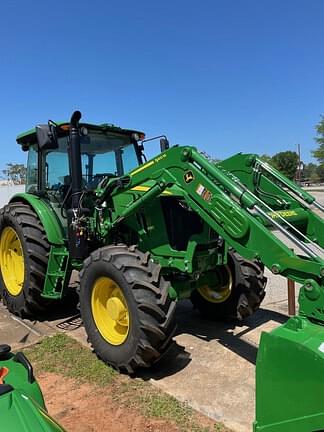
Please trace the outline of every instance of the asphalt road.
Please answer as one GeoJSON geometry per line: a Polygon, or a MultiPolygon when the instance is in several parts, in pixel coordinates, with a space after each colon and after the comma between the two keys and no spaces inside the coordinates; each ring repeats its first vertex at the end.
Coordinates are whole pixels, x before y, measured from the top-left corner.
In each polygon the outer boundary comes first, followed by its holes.
{"type": "Polygon", "coordinates": [[[320,204],[324,206],[324,189],[323,187],[323,192],[313,191],[314,192],[310,191],[310,192],[316,199],[320,204]]]}

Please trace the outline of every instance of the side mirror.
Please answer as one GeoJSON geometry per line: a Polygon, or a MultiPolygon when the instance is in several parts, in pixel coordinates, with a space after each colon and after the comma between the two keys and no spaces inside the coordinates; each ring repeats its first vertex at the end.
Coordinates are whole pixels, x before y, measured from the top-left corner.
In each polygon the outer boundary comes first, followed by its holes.
{"type": "Polygon", "coordinates": [[[41,151],[44,150],[57,149],[58,147],[58,143],[56,126],[50,123],[46,125],[37,125],[36,128],[36,135],[39,148],[41,151]]]}
{"type": "Polygon", "coordinates": [[[160,139],[160,146],[161,152],[163,152],[168,149],[169,149],[169,143],[168,139],[164,137],[160,139]]]}

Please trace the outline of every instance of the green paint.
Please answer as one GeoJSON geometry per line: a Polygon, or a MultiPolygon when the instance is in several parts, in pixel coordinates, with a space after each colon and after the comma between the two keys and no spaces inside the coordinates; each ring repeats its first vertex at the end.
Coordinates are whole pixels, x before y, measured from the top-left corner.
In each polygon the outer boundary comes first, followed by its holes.
{"type": "Polygon", "coordinates": [[[45,230],[48,241],[53,244],[60,245],[65,244],[65,235],[64,230],[55,212],[51,206],[43,199],[35,195],[28,193],[20,193],[22,194],[17,194],[9,201],[12,202],[18,201],[27,203],[34,209],[43,225],[45,230]]]}
{"type": "Polygon", "coordinates": [[[62,247],[52,246],[50,251],[47,271],[42,297],[56,299],[62,298],[64,290],[69,281],[70,276],[71,272],[67,270],[69,270],[69,255],[68,251],[66,247],[62,247]]]}
{"type": "Polygon", "coordinates": [[[324,427],[324,390],[323,386],[324,366],[324,328],[304,317],[295,317],[290,319],[283,325],[277,328],[270,333],[262,333],[257,359],[256,376],[256,421],[254,427],[254,432],[320,432],[324,427]]]}
{"type": "Polygon", "coordinates": [[[5,384],[10,385],[12,390],[3,394],[0,392],[1,431],[19,432],[23,431],[30,432],[65,432],[47,413],[42,393],[37,381],[29,382],[27,378],[27,370],[21,363],[17,362],[14,354],[10,353],[5,360],[0,360],[0,368],[6,367],[9,371],[8,375],[4,378],[5,384]]]}
{"type": "MultiPolygon", "coordinates": [[[[262,219],[254,216],[248,211],[254,204],[259,204],[258,200],[242,188],[239,179],[223,167],[219,167],[211,163],[194,148],[175,147],[164,153],[162,159],[153,159],[131,174],[132,181],[128,190],[143,184],[152,179],[169,185],[171,191],[174,184],[182,191],[182,198],[205,222],[210,227],[224,238],[226,242],[243,256],[249,259],[257,257],[270,269],[277,264],[280,274],[302,283],[310,277],[318,281],[321,277],[321,269],[324,264],[323,260],[307,259],[298,256],[271,233],[262,219]],[[185,184],[184,175],[189,170],[194,174],[194,179],[190,184],[185,184]],[[241,202],[241,206],[230,197],[229,192],[241,202]],[[215,211],[215,205],[218,201],[217,209],[215,211]]],[[[125,212],[122,203],[127,190],[117,190],[112,196],[116,213],[116,219],[125,212]]],[[[158,222],[160,209],[156,206],[156,211],[152,208],[149,227],[153,226],[162,227],[158,222]],[[153,222],[156,217],[157,223],[153,222]]],[[[162,255],[164,250],[167,257],[174,260],[174,256],[168,253],[169,244],[159,242],[158,256],[162,255]]],[[[302,216],[307,219],[307,229],[311,231],[314,219],[307,216],[313,213],[304,207],[302,216]]],[[[324,225],[322,220],[316,219],[318,232],[324,225]]],[[[287,206],[288,199],[284,199],[286,193],[278,198],[284,201],[283,206],[287,206]]],[[[149,233],[146,233],[147,238],[142,240],[145,245],[149,245],[149,233]]],[[[290,201],[296,204],[294,200],[291,196],[290,201]]],[[[153,248],[147,248],[155,254],[153,248]]],[[[243,155],[241,155],[241,159],[246,160],[243,155]]],[[[150,240],[154,243],[155,237],[150,240]]],[[[295,186],[297,193],[299,187],[295,186]]],[[[159,237],[164,236],[160,232],[159,237]]]]}

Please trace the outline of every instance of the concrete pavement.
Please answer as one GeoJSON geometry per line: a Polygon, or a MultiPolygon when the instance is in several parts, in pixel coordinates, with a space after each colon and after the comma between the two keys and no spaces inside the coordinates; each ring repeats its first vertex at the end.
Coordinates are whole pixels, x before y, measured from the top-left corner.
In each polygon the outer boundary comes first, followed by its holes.
{"type": "Polygon", "coordinates": [[[9,344],[14,351],[20,350],[36,343],[41,340],[44,336],[55,334],[57,330],[49,325],[37,321],[23,320],[9,313],[1,301],[0,306],[0,344],[3,343],[9,344]]]}

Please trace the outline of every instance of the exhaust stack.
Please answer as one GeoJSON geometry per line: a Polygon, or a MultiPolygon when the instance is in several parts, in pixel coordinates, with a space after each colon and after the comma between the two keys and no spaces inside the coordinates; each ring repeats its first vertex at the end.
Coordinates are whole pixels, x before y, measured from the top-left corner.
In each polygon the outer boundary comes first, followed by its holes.
{"type": "Polygon", "coordinates": [[[81,111],[75,111],[72,115],[70,122],[70,131],[68,148],[71,182],[71,208],[67,210],[68,218],[68,232],[70,256],[75,259],[84,259],[88,254],[87,229],[85,222],[84,217],[90,211],[87,209],[82,207],[81,196],[82,198],[82,175],[81,152],[81,144],[79,128],[79,122],[81,118],[81,111]]]}
{"type": "Polygon", "coordinates": [[[81,118],[81,111],[76,111],[71,115],[70,126],[70,130],[69,145],[68,149],[69,153],[70,170],[71,180],[72,202],[72,209],[79,209],[80,196],[82,191],[82,176],[81,153],[81,148],[79,129],[79,122],[81,118]]]}

